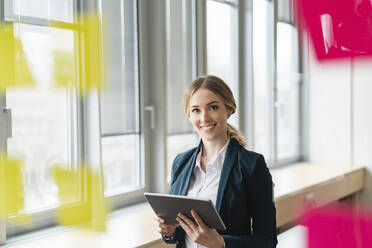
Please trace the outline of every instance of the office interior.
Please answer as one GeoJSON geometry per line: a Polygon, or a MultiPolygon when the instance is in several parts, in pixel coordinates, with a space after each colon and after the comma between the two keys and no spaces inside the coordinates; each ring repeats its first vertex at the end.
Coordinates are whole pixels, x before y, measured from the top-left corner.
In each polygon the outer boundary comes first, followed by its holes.
{"type": "MultiPolygon", "coordinates": [[[[20,85],[10,86],[0,92],[0,151],[8,157],[22,160],[22,180],[24,188],[24,206],[21,212],[33,219],[30,226],[11,221],[15,216],[8,215],[0,220],[0,247],[46,247],[50,244],[77,247],[173,247],[163,244],[156,228],[151,211],[143,196],[144,192],[168,193],[170,185],[170,171],[175,155],[197,146],[199,138],[186,118],[183,107],[183,94],[188,84],[198,76],[211,74],[220,77],[230,86],[237,101],[237,111],[228,121],[242,131],[248,144],[246,148],[263,154],[272,173],[275,185],[274,189],[280,221],[278,247],[292,247],[281,245],[281,239],[298,247],[295,242],[303,242],[303,231],[284,236],[296,227],[297,216],[294,211],[300,201],[308,201],[316,206],[339,201],[350,203],[353,209],[370,209],[372,205],[372,117],[370,107],[372,103],[372,57],[364,57],[318,62],[308,32],[298,26],[294,0],[14,0],[0,0],[0,22],[12,26],[19,49],[18,59],[24,68],[17,73],[20,85]],[[58,188],[53,176],[53,168],[57,165],[74,172],[86,168],[97,173],[104,198],[110,203],[105,232],[79,231],[78,227],[59,226],[56,210],[61,207],[58,188]],[[102,78],[102,87],[94,87],[84,90],[78,85],[86,73],[83,69],[87,60],[82,52],[78,31],[73,27],[80,17],[92,14],[99,19],[101,47],[91,54],[91,60],[101,57],[102,67],[102,78]],[[319,201],[316,195],[320,192],[325,192],[319,201]]],[[[69,203],[84,201],[78,191],[85,180],[77,176],[70,184],[77,196],[69,203]]]]}

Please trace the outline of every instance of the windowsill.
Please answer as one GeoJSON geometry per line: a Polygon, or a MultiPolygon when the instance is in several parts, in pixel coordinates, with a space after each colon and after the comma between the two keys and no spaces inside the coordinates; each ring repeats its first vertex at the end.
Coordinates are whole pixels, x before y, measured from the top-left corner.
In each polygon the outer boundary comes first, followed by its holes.
{"type": "MultiPolygon", "coordinates": [[[[278,227],[282,226],[295,220],[298,216],[298,210],[303,206],[304,202],[309,202],[315,206],[320,206],[340,199],[357,192],[363,188],[364,184],[364,168],[359,166],[349,167],[351,166],[299,163],[293,165],[272,169],[271,171],[275,185],[275,200],[277,211],[277,223],[278,227]]],[[[107,221],[107,231],[103,233],[82,230],[75,228],[71,229],[67,228],[59,232],[51,232],[46,230],[44,234],[30,235],[24,239],[18,238],[18,241],[11,242],[3,247],[19,248],[32,247],[36,247],[40,248],[53,246],[54,248],[77,247],[90,247],[94,248],[109,247],[168,247],[160,245],[162,242],[153,219],[155,216],[148,204],[143,203],[114,213],[111,218],[107,221]]]]}
{"type": "Polygon", "coordinates": [[[275,193],[275,202],[277,210],[277,226],[280,227],[295,220],[299,217],[301,209],[307,204],[310,204],[314,207],[319,207],[338,200],[355,193],[361,190],[364,186],[364,175],[365,171],[364,167],[358,166],[327,164],[299,163],[282,168],[272,169],[271,171],[275,185],[274,191],[275,193]]]}

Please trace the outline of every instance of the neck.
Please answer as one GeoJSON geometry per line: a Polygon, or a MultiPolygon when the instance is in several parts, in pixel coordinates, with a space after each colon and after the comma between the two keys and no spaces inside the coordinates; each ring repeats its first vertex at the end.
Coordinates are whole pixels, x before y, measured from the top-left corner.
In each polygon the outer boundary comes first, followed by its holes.
{"type": "Polygon", "coordinates": [[[222,139],[215,141],[204,141],[203,139],[203,147],[202,156],[212,158],[210,157],[215,157],[226,143],[228,140],[227,136],[222,139]]]}

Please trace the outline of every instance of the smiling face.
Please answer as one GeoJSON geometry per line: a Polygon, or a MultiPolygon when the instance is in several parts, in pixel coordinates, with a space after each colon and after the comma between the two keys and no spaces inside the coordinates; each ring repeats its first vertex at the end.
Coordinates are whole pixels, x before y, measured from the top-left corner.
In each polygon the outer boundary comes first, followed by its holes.
{"type": "Polygon", "coordinates": [[[227,120],[232,111],[228,110],[222,100],[218,96],[208,89],[200,88],[191,96],[189,104],[189,115],[188,117],[194,128],[200,136],[204,142],[212,142],[216,141],[218,142],[227,140],[227,120]]]}

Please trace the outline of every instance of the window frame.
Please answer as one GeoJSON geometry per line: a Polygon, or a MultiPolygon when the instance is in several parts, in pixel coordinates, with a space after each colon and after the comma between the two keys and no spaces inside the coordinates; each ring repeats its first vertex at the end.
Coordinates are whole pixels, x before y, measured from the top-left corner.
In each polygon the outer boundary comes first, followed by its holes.
{"type": "MultiPolygon", "coordinates": [[[[71,146],[69,150],[69,163],[82,165],[84,160],[93,166],[91,167],[96,167],[100,160],[100,153],[94,152],[100,149],[100,143],[94,142],[89,142],[96,139],[98,129],[100,124],[97,120],[99,116],[99,109],[97,106],[97,92],[94,92],[85,99],[79,99],[78,87],[68,90],[68,108],[67,112],[71,114],[68,117],[69,145],[71,146]],[[98,111],[97,114],[90,110],[95,107],[98,111]]],[[[33,211],[29,213],[33,221],[33,227],[27,227],[16,225],[12,223],[6,223],[4,233],[0,234],[6,238],[1,241],[6,242],[8,236],[10,237],[43,228],[57,225],[57,220],[55,211],[57,207],[51,207],[38,211],[33,211]]],[[[21,16],[7,13],[13,13],[11,0],[2,0],[4,5],[4,20],[13,23],[24,24],[47,27],[52,23],[52,20],[27,16],[21,16]]],[[[77,16],[85,8],[91,8],[88,1],[84,0],[73,0],[73,23],[78,20],[77,16]]],[[[53,24],[68,30],[72,27],[70,22],[55,21],[53,20],[53,24]]],[[[74,41],[77,45],[78,39],[76,32],[74,35],[74,41]]],[[[76,48],[75,52],[81,55],[83,51],[80,51],[76,48]]],[[[76,70],[77,74],[76,77],[81,78],[82,75],[79,75],[79,70],[76,70]]],[[[5,94],[4,99],[7,99],[5,94]]],[[[83,179],[82,183],[85,183],[83,179]]]]}
{"type": "MultiPolygon", "coordinates": [[[[4,118],[0,118],[0,152],[8,151],[7,150],[7,145],[6,138],[2,136],[4,135],[3,125],[5,125],[3,122],[4,118]]],[[[0,245],[6,242],[6,221],[1,219],[0,220],[0,245]]],[[[6,99],[4,94],[0,93],[0,111],[1,109],[0,115],[3,115],[3,109],[6,105],[6,99]]],[[[4,0],[0,0],[0,21],[4,21],[4,0]]]]}
{"type": "MultiPolygon", "coordinates": [[[[269,80],[269,85],[267,93],[270,97],[269,119],[270,133],[273,135],[269,135],[270,139],[270,151],[273,159],[267,159],[267,163],[270,168],[276,168],[288,164],[298,162],[303,160],[303,145],[304,143],[302,133],[303,125],[302,118],[304,117],[302,111],[302,98],[303,94],[302,85],[302,78],[301,51],[300,36],[298,39],[298,70],[300,79],[298,85],[298,128],[299,126],[298,135],[298,142],[299,146],[297,155],[281,159],[278,159],[278,118],[277,114],[278,108],[277,102],[278,98],[277,83],[278,85],[277,72],[277,25],[280,21],[291,25],[296,28],[293,18],[293,8],[290,6],[288,21],[281,20],[278,15],[278,6],[279,0],[274,1],[265,1],[267,5],[266,13],[267,29],[267,47],[268,55],[271,60],[268,64],[267,69],[270,73],[269,80]]],[[[255,137],[254,133],[255,131],[254,122],[252,126],[253,136],[250,137],[255,137]]],[[[255,150],[254,139],[250,147],[255,150]]],[[[255,81],[253,77],[252,82],[252,89],[254,89],[255,81]]],[[[255,104],[253,100],[252,105],[253,113],[255,104]]],[[[290,4],[294,2],[292,0],[288,0],[290,4]]],[[[300,35],[300,32],[296,32],[298,36],[300,35]]],[[[254,116],[252,113],[252,120],[254,116]]],[[[252,4],[254,4],[253,0],[252,0],[252,4]]],[[[254,95],[252,95],[253,99],[254,95]]]]}
{"type": "MultiPolygon", "coordinates": [[[[189,82],[198,76],[198,71],[202,70],[197,66],[201,64],[199,60],[198,52],[201,52],[203,45],[199,45],[198,40],[199,33],[197,33],[198,18],[204,18],[204,15],[199,16],[198,5],[202,4],[204,1],[188,0],[166,0],[167,16],[166,22],[167,30],[167,49],[167,65],[171,64],[177,68],[182,67],[182,76],[187,77],[185,81],[189,82]],[[173,50],[174,46],[172,42],[180,38],[181,35],[184,41],[182,49],[181,60],[183,61],[176,61],[172,60],[172,55],[177,54],[178,49],[173,50]],[[175,30],[182,30],[178,33],[173,33],[172,24],[176,25],[175,30]],[[173,18],[179,18],[177,17],[182,16],[181,24],[173,18]],[[185,37],[190,37],[186,42],[185,37]],[[171,11],[179,11],[176,14],[171,11]]],[[[169,157],[170,153],[169,141],[173,138],[185,135],[192,139],[198,140],[197,135],[189,122],[189,131],[172,131],[170,127],[168,127],[168,123],[170,116],[167,112],[166,148],[167,150],[166,183],[165,192],[168,192],[170,188],[170,174],[172,163],[174,158],[169,157]]],[[[166,87],[166,97],[169,101],[170,88],[170,84],[178,84],[173,79],[172,69],[168,66],[167,70],[166,87]]],[[[183,117],[185,116],[183,110],[178,114],[183,117]]],[[[182,105],[182,98],[177,102],[182,105]]],[[[173,118],[178,118],[178,116],[174,116],[173,118]]],[[[170,105],[174,103],[166,103],[170,105]]]]}
{"type": "MultiPolygon", "coordinates": [[[[138,96],[138,114],[139,112],[138,121],[139,125],[138,132],[111,133],[106,135],[102,134],[102,130],[100,130],[100,138],[124,136],[134,134],[138,142],[136,151],[140,152],[137,155],[139,159],[137,166],[139,171],[139,187],[129,191],[117,194],[110,194],[104,197],[109,200],[112,209],[116,209],[143,201],[143,193],[149,189],[149,181],[146,177],[147,170],[145,165],[147,160],[144,149],[146,149],[145,140],[149,140],[148,136],[147,127],[143,126],[144,115],[143,113],[145,109],[143,98],[144,98],[143,87],[141,79],[141,60],[140,47],[141,43],[140,34],[141,30],[146,28],[141,25],[140,16],[140,6],[138,0],[133,0],[133,3],[136,10],[136,30],[135,39],[137,43],[137,50],[136,52],[137,58],[135,62],[137,64],[136,77],[137,82],[135,86],[136,87],[135,91],[138,96]]],[[[103,16],[102,4],[102,0],[98,0],[99,12],[103,16]]],[[[124,0],[120,0],[120,7],[124,9],[124,0]]],[[[101,98],[99,95],[99,101],[101,105],[101,98]]],[[[103,170],[103,163],[101,162],[103,170]]],[[[146,30],[141,32],[147,32],[146,30]]]]}
{"type": "MultiPolygon", "coordinates": [[[[150,33],[151,27],[145,24],[153,22],[146,13],[154,10],[150,5],[134,0],[137,11],[137,27],[138,81],[137,89],[139,96],[139,111],[140,115],[139,120],[140,125],[139,138],[140,180],[142,187],[126,193],[105,197],[110,201],[112,210],[144,201],[143,193],[150,190],[155,191],[163,191],[164,185],[151,180],[151,168],[150,164],[164,164],[162,157],[152,158],[151,154],[162,150],[156,149],[158,142],[150,142],[153,130],[148,124],[151,120],[151,116],[144,112],[146,106],[152,106],[152,104],[145,105],[145,102],[150,102],[154,100],[149,98],[149,93],[143,90],[153,83],[150,77],[149,66],[145,63],[146,59],[153,51],[144,49],[150,44],[149,39],[140,39],[150,33]],[[141,78],[145,78],[143,87],[141,83],[141,78]]],[[[82,161],[88,162],[93,169],[101,170],[102,163],[101,158],[101,149],[100,106],[99,96],[98,92],[93,92],[81,100],[76,92],[72,95],[76,101],[76,115],[78,120],[74,123],[76,126],[77,144],[71,143],[71,147],[77,151],[70,151],[77,155],[77,159],[82,165],[82,161]]],[[[26,228],[7,223],[0,235],[4,235],[4,240],[0,241],[6,242],[6,236],[13,236],[50,226],[57,225],[56,218],[55,208],[45,210],[36,212],[30,214],[35,223],[32,228],[26,228]]],[[[5,20],[17,23],[21,23],[40,26],[47,26],[51,24],[50,20],[26,16],[22,16],[8,15],[5,20]]],[[[74,18],[82,11],[95,11],[102,15],[102,12],[99,11],[100,1],[91,2],[88,0],[74,0],[74,18]]],[[[164,130],[160,121],[163,118],[156,118],[158,114],[157,107],[154,111],[156,131],[164,130]]],[[[63,22],[53,21],[53,25],[70,26],[63,22]]],[[[157,94],[156,101],[163,98],[161,94],[157,94]]],[[[71,118],[69,122],[75,122],[71,118]]],[[[0,223],[0,229],[4,226],[0,223]]],[[[79,78],[83,75],[77,75],[79,78]]],[[[11,1],[9,0],[0,0],[3,1],[11,1]]],[[[164,25],[159,28],[162,29],[164,25]]]]}
{"type": "MultiPolygon", "coordinates": [[[[241,94],[242,84],[240,78],[240,73],[242,70],[241,65],[239,64],[241,56],[239,51],[240,45],[240,39],[241,35],[239,33],[241,24],[239,22],[242,12],[240,12],[240,8],[245,5],[241,1],[237,0],[202,0],[204,3],[203,9],[205,18],[204,19],[204,24],[203,32],[205,33],[203,38],[205,39],[203,46],[205,50],[203,55],[205,56],[203,60],[205,72],[203,73],[212,74],[216,74],[208,71],[208,26],[208,16],[208,2],[212,3],[216,3],[220,6],[222,5],[230,8],[229,11],[231,15],[230,18],[231,25],[230,25],[232,35],[230,36],[230,40],[232,44],[228,49],[231,49],[233,61],[231,62],[233,71],[231,78],[231,82],[226,81],[233,93],[236,101],[239,105],[241,94]]],[[[241,122],[240,107],[236,113],[230,118],[229,122],[239,130],[245,125],[241,122]]]]}
{"type": "MultiPolygon", "coordinates": [[[[167,52],[167,18],[166,0],[160,1],[143,1],[135,0],[137,13],[138,81],[139,107],[139,164],[141,187],[132,191],[107,197],[111,201],[113,209],[120,208],[145,201],[142,194],[146,191],[163,193],[168,191],[170,186],[167,180],[167,139],[168,135],[167,122],[167,101],[164,97],[164,90],[167,86],[167,52]],[[151,42],[156,38],[156,42],[151,42]]],[[[207,69],[206,28],[206,1],[213,1],[237,7],[237,41],[238,51],[237,85],[239,94],[235,96],[238,100],[238,108],[245,111],[238,111],[238,127],[247,137],[248,149],[254,149],[254,124],[253,120],[254,108],[253,47],[252,43],[253,19],[253,0],[244,1],[232,0],[192,0],[192,8],[187,11],[195,12],[192,19],[195,37],[193,39],[196,56],[193,60],[193,77],[205,74],[207,69]]],[[[75,125],[77,144],[72,144],[71,153],[75,155],[79,162],[90,161],[96,169],[102,169],[102,153],[101,140],[102,136],[100,124],[100,97],[98,92],[94,92],[84,99],[79,99],[76,93],[71,95],[75,102],[76,119],[70,119],[70,125],[75,125]]],[[[271,5],[268,35],[271,42],[268,46],[273,63],[271,70],[273,87],[269,93],[274,95],[272,105],[273,118],[275,125],[272,126],[273,137],[276,141],[276,113],[274,104],[276,97],[275,89],[276,85],[276,25],[278,21],[278,0],[268,1],[271,5]]],[[[299,135],[300,147],[299,156],[279,161],[267,161],[271,168],[303,160],[303,151],[304,141],[302,136],[303,118],[301,97],[303,95],[301,78],[299,97],[299,135]]],[[[93,10],[103,15],[100,6],[101,0],[74,0],[74,19],[79,12],[93,10]]],[[[55,210],[51,209],[42,212],[34,213],[33,217],[39,224],[32,229],[55,225],[55,210]]],[[[50,25],[50,20],[25,16],[6,20],[42,26],[50,25]]],[[[0,221],[0,241],[6,242],[6,234],[18,234],[31,230],[18,227],[4,227],[0,221]]],[[[12,0],[0,0],[0,9],[4,6],[12,0]]],[[[5,105],[5,97],[0,95],[0,108],[5,105]]],[[[299,72],[301,72],[301,52],[299,52],[299,72]]],[[[273,141],[272,148],[276,149],[277,144],[273,141]]],[[[52,22],[58,24],[66,24],[63,22],[52,22]]],[[[299,49],[301,49],[301,42],[299,38],[299,49]]]]}
{"type": "Polygon", "coordinates": [[[302,122],[302,89],[303,82],[302,77],[301,62],[301,56],[300,33],[298,29],[294,20],[294,11],[293,7],[294,1],[292,0],[288,0],[288,16],[283,17],[279,16],[279,0],[274,0],[272,4],[273,4],[273,35],[274,63],[274,103],[273,107],[274,123],[274,158],[275,160],[268,163],[272,168],[281,166],[302,161],[303,155],[303,146],[302,135],[301,137],[303,123],[302,122]],[[278,23],[285,23],[290,25],[297,30],[297,35],[298,47],[297,45],[298,53],[298,62],[297,60],[298,69],[297,67],[299,79],[298,82],[298,94],[297,94],[299,106],[298,109],[298,146],[298,152],[295,156],[282,159],[278,159],[278,126],[277,115],[278,107],[276,103],[278,102],[278,95],[277,86],[278,82],[277,75],[278,74],[277,67],[278,62],[277,53],[277,27],[278,23]]]}

